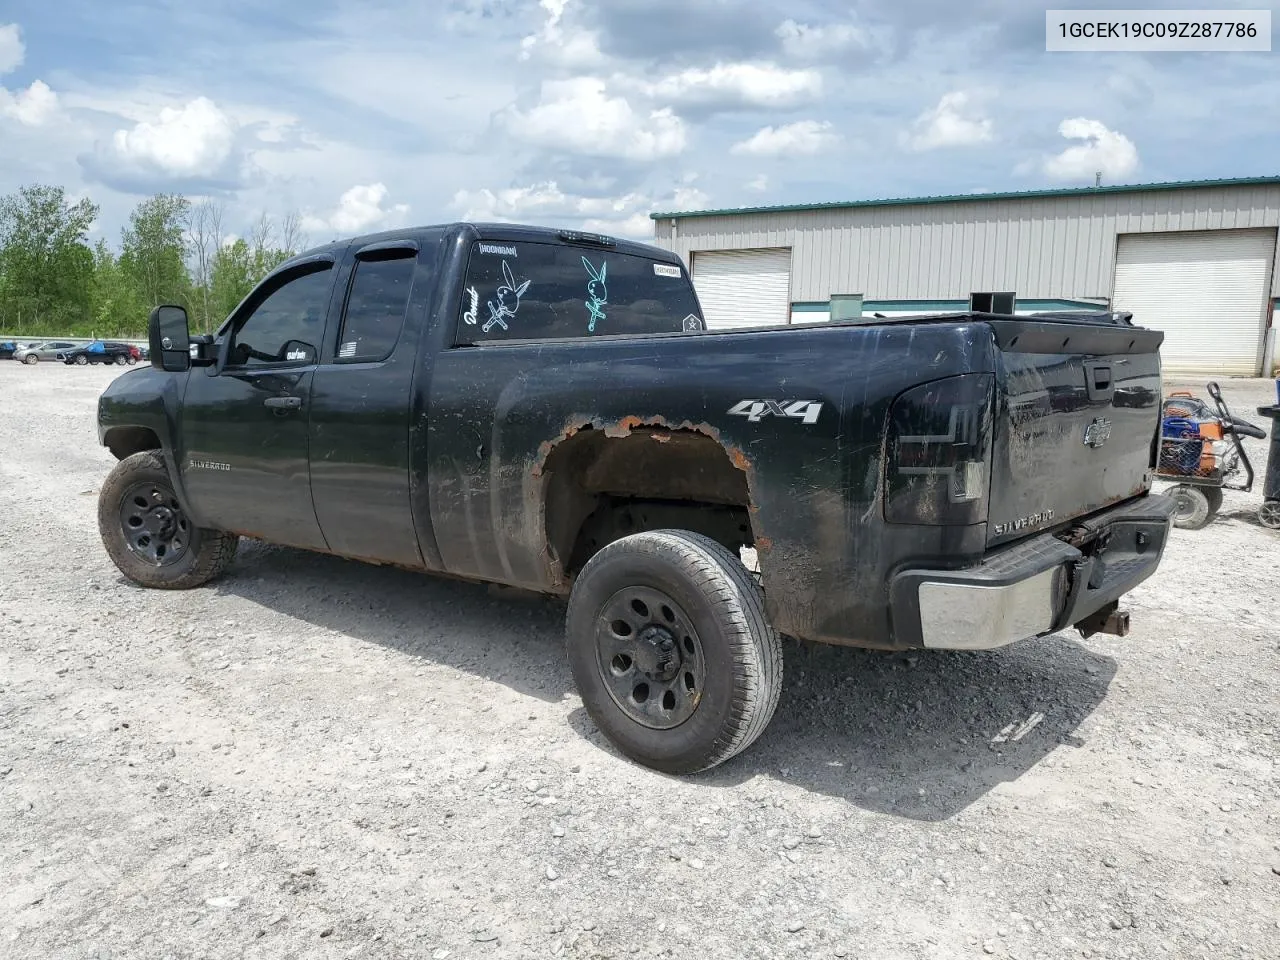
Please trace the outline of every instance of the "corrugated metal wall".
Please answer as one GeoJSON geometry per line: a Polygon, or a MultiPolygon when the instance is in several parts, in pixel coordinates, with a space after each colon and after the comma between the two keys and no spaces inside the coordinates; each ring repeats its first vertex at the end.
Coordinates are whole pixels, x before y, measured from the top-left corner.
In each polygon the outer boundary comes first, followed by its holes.
{"type": "MultiPolygon", "coordinates": [[[[971,291],[1015,290],[1020,298],[1110,298],[1118,233],[1280,226],[1280,184],[1047,197],[943,202],[677,218],[674,238],[670,219],[656,220],[656,243],[678,253],[688,263],[693,250],[792,247],[792,301],[824,301],[833,293],[860,293],[877,300],[966,298],[971,291]]],[[[1280,269],[1273,280],[1273,294],[1280,297],[1280,269]]]]}

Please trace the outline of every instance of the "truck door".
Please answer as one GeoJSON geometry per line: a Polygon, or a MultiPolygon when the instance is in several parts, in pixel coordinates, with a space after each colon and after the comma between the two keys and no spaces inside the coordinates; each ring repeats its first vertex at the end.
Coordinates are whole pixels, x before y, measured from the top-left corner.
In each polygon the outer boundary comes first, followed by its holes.
{"type": "Polygon", "coordinates": [[[218,366],[192,370],[182,407],[178,463],[190,504],[202,525],[304,548],[327,549],[313,506],[308,469],[308,403],[335,274],[332,258],[317,258],[268,279],[241,305],[227,330],[218,366]]]}
{"type": "Polygon", "coordinates": [[[421,254],[417,239],[382,240],[356,251],[352,269],[344,275],[345,295],[340,317],[326,338],[321,364],[316,369],[309,408],[309,443],[312,491],[316,516],[330,549],[337,554],[419,567],[423,564],[410,506],[410,398],[416,354],[432,289],[437,246],[426,234],[421,254]]]}

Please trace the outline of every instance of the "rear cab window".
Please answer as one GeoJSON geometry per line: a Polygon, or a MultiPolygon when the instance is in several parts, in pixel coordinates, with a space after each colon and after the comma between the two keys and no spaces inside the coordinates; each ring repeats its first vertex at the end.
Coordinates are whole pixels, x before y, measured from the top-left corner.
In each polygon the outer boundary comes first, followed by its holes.
{"type": "Polygon", "coordinates": [[[688,275],[681,266],[608,247],[504,240],[474,241],[470,251],[457,324],[456,343],[466,345],[508,340],[577,338],[625,334],[630,335],[704,330],[701,312],[688,275]]]}

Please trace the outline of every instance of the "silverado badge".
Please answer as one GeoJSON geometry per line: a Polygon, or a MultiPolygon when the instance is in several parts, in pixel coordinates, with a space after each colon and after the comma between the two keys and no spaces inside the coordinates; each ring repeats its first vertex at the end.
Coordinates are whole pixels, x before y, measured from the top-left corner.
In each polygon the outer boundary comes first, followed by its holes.
{"type": "Polygon", "coordinates": [[[1054,519],[1055,512],[1052,508],[1002,523],[998,522],[993,525],[993,531],[995,535],[1001,535],[1041,526],[1054,519]]]}

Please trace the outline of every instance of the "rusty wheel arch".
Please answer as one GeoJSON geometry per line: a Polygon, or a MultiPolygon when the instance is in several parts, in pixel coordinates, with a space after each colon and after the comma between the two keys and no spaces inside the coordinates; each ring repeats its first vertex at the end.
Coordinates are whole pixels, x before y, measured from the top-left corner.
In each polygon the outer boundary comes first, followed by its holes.
{"type": "Polygon", "coordinates": [[[758,514],[752,499],[753,466],[744,451],[724,442],[718,429],[710,424],[631,415],[617,420],[574,418],[551,440],[541,444],[532,471],[540,504],[546,553],[554,582],[565,589],[585,560],[608,541],[645,529],[675,526],[706,534],[730,547],[768,542],[758,529],[758,514]]]}

